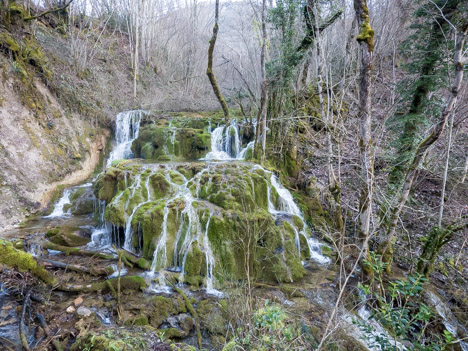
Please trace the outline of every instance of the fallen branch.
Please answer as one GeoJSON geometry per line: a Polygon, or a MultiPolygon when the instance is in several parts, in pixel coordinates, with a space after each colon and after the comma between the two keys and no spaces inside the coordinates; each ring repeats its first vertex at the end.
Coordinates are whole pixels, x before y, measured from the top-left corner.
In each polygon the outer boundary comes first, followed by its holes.
{"type": "Polygon", "coordinates": [[[26,335],[24,328],[25,326],[24,321],[26,313],[26,309],[30,307],[30,288],[25,295],[25,300],[22,309],[22,311],[19,324],[19,332],[21,343],[23,347],[24,350],[29,351],[31,351],[30,350],[26,335]]]}
{"type": "Polygon", "coordinates": [[[22,20],[27,21],[28,21],[36,19],[46,15],[50,13],[62,11],[66,9],[74,0],[71,0],[63,6],[62,7],[58,7],[47,10],[37,15],[27,17],[22,20]]]}
{"type": "Polygon", "coordinates": [[[14,351],[14,350],[12,347],[15,347],[16,347],[16,344],[15,344],[10,340],[6,338],[0,336],[0,345],[4,345],[2,346],[8,351],[14,351]],[[11,348],[5,344],[7,343],[12,346],[11,348]]]}
{"type": "Polygon", "coordinates": [[[69,247],[64,246],[55,244],[51,242],[47,242],[45,246],[45,248],[49,249],[50,250],[60,251],[67,255],[85,256],[88,257],[95,257],[108,260],[117,260],[115,259],[117,258],[112,255],[108,255],[96,252],[83,250],[79,248],[69,247]]]}
{"type": "Polygon", "coordinates": [[[57,351],[63,351],[63,349],[60,343],[55,339],[53,337],[51,334],[47,324],[45,321],[45,320],[41,313],[40,315],[38,312],[37,317],[38,321],[39,319],[40,324],[46,335],[48,337],[52,340],[52,343],[57,351]]]}
{"type": "Polygon", "coordinates": [[[93,275],[101,275],[106,276],[111,274],[115,271],[110,267],[100,268],[102,267],[95,267],[91,265],[90,268],[79,265],[68,264],[63,262],[40,258],[39,261],[46,264],[43,266],[50,266],[67,270],[69,270],[81,273],[87,273],[93,275]]]}

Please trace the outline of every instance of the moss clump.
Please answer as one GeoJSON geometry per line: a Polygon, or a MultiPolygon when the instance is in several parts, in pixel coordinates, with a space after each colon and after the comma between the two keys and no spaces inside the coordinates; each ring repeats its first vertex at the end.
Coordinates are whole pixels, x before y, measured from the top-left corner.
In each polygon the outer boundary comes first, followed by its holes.
{"type": "Polygon", "coordinates": [[[185,271],[188,276],[197,276],[201,274],[202,267],[203,265],[203,261],[205,257],[204,253],[201,250],[199,246],[197,241],[195,241],[192,245],[190,250],[187,256],[185,267],[185,271]]]}
{"type": "Polygon", "coordinates": [[[147,328],[135,327],[130,331],[119,328],[95,331],[95,330],[84,335],[80,335],[70,348],[71,351],[107,351],[111,350],[116,351],[145,351],[149,349],[148,340],[148,332],[147,328]]]}
{"type": "Polygon", "coordinates": [[[51,274],[45,270],[45,268],[39,265],[32,255],[19,250],[15,249],[12,243],[5,240],[0,239],[0,263],[7,265],[8,267],[15,268],[22,272],[29,271],[34,275],[38,277],[48,284],[51,285],[55,285],[56,281],[55,277],[51,274]]]}
{"type": "Polygon", "coordinates": [[[164,339],[180,339],[182,336],[182,331],[176,328],[167,328],[165,329],[160,329],[158,330],[158,334],[164,339]]]}
{"type": "Polygon", "coordinates": [[[374,50],[374,31],[371,26],[370,21],[369,14],[367,6],[364,6],[363,11],[363,15],[361,15],[361,19],[363,19],[363,23],[361,25],[361,29],[359,34],[356,39],[359,42],[366,42],[368,45],[368,51],[371,52],[374,50]]]}
{"type": "Polygon", "coordinates": [[[211,334],[214,335],[214,334],[225,335],[227,327],[227,322],[225,316],[227,306],[221,304],[225,304],[225,300],[219,303],[213,300],[203,300],[198,305],[196,309],[202,328],[206,330],[211,334]]]}
{"type": "Polygon", "coordinates": [[[148,306],[149,312],[149,319],[150,323],[154,328],[158,328],[165,320],[168,316],[175,314],[180,310],[179,307],[180,302],[174,301],[170,298],[166,298],[162,296],[156,296],[151,300],[151,304],[152,305],[148,306]]]}

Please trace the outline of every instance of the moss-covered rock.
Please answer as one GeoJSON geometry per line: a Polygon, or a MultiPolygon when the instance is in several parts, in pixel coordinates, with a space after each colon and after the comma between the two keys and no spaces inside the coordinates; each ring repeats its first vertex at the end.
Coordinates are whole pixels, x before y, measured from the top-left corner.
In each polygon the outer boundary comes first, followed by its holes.
{"type": "Polygon", "coordinates": [[[226,306],[221,305],[226,303],[223,301],[219,302],[212,300],[202,300],[196,308],[197,313],[199,317],[202,329],[209,331],[209,333],[215,335],[215,334],[224,335],[227,329],[225,316],[226,306]]]}
{"type": "Polygon", "coordinates": [[[85,245],[89,243],[90,239],[84,236],[85,234],[80,228],[63,226],[64,227],[54,228],[50,229],[46,234],[46,236],[52,243],[63,246],[70,247],[77,247],[85,245]]]}
{"type": "Polygon", "coordinates": [[[94,209],[95,197],[92,187],[79,187],[74,190],[70,195],[70,203],[71,201],[70,212],[74,215],[83,215],[93,213],[94,209]]]}
{"type": "Polygon", "coordinates": [[[0,240],[0,263],[5,265],[9,267],[18,269],[20,272],[24,272],[28,271],[50,285],[55,285],[56,281],[55,277],[51,274],[43,267],[39,265],[32,255],[16,249],[11,242],[1,239],[0,240]]]}
{"type": "Polygon", "coordinates": [[[150,324],[155,328],[159,328],[161,325],[169,316],[181,313],[185,313],[186,309],[184,301],[180,298],[168,298],[161,296],[156,296],[152,298],[151,303],[147,310],[150,324]]]}
{"type": "Polygon", "coordinates": [[[182,128],[170,126],[163,126],[151,124],[144,126],[140,129],[139,137],[132,143],[132,151],[136,156],[141,158],[161,161],[176,160],[195,160],[205,156],[210,150],[211,140],[211,134],[203,129],[189,128],[186,127],[182,128]]]}
{"type": "Polygon", "coordinates": [[[271,282],[289,282],[301,278],[305,272],[300,261],[309,257],[307,240],[303,235],[298,238],[298,232],[303,230],[304,224],[301,218],[285,213],[280,217],[271,215],[271,207],[281,208],[279,196],[271,182],[271,173],[255,165],[241,162],[205,164],[201,163],[173,163],[148,166],[134,161],[117,164],[99,177],[95,190],[102,200],[108,202],[104,219],[118,227],[123,234],[127,225],[131,226],[131,246],[136,250],[140,250],[144,259],[155,262],[156,270],[178,266],[183,274],[179,280],[196,287],[205,283],[208,278],[213,279],[220,283],[227,279],[244,279],[247,273],[259,280],[271,282]],[[301,247],[300,253],[297,246],[298,239],[301,247]]]}

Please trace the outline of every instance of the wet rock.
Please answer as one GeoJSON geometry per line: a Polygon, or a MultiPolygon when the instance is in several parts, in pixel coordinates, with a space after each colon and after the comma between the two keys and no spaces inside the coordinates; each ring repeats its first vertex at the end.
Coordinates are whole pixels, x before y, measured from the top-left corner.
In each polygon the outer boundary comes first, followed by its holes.
{"type": "Polygon", "coordinates": [[[52,243],[63,246],[72,247],[77,247],[85,245],[90,242],[90,238],[86,237],[88,235],[86,231],[76,227],[68,227],[64,226],[64,227],[50,229],[46,234],[46,236],[52,243]]]}
{"type": "Polygon", "coordinates": [[[76,310],[78,311],[76,311],[79,316],[84,317],[88,317],[92,315],[94,313],[91,310],[83,306],[80,307],[76,310]]]}
{"type": "Polygon", "coordinates": [[[70,210],[73,215],[82,215],[89,214],[94,212],[94,208],[95,196],[92,187],[80,187],[70,195],[70,199],[71,203],[70,210]]]}

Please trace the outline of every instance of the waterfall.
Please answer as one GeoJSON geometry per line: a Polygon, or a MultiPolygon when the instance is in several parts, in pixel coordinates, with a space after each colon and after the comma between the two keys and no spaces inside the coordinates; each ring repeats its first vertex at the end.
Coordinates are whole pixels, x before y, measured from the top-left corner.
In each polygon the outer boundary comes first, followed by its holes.
{"type": "MultiPolygon", "coordinates": [[[[242,144],[240,134],[239,125],[236,120],[232,120],[229,126],[227,128],[225,125],[219,126],[211,132],[211,151],[205,156],[204,160],[241,160],[245,159],[248,150],[253,148],[254,141],[249,142],[245,148],[242,148],[242,144]]],[[[255,129],[255,123],[254,125],[254,131],[255,129]]]]}
{"type": "MultiPolygon", "coordinates": [[[[151,171],[146,180],[145,185],[147,193],[146,201],[140,203],[134,207],[131,214],[128,218],[126,223],[125,232],[125,242],[123,247],[127,250],[133,252],[133,248],[131,244],[133,236],[132,223],[133,218],[138,209],[142,206],[152,201],[150,185],[149,184],[151,176],[154,174],[154,171],[151,171]]],[[[135,187],[132,198],[136,191],[135,187]]],[[[128,199],[127,206],[128,206],[129,201],[128,199]]],[[[139,181],[141,178],[139,176],[139,181]]],[[[137,182],[140,184],[140,181],[137,182]]]]}
{"type": "Polygon", "coordinates": [[[113,161],[121,159],[131,158],[133,155],[131,149],[132,142],[138,137],[141,119],[146,112],[141,110],[134,110],[119,113],[116,117],[115,136],[115,140],[116,144],[109,156],[107,163],[107,167],[110,167],[113,161]]]}
{"type": "Polygon", "coordinates": [[[62,196],[55,205],[53,212],[49,215],[44,217],[47,218],[53,218],[66,216],[70,215],[70,209],[66,212],[64,211],[64,207],[71,204],[70,197],[72,189],[70,188],[65,190],[62,196]]]}
{"type": "Polygon", "coordinates": [[[271,197],[271,187],[268,187],[268,204],[269,212],[273,215],[277,215],[283,213],[293,216],[299,217],[303,223],[303,227],[299,229],[292,223],[295,234],[295,242],[299,252],[301,252],[300,239],[299,235],[302,235],[306,239],[308,246],[310,255],[312,259],[322,264],[328,264],[332,260],[322,254],[321,251],[322,244],[317,240],[307,235],[307,226],[304,218],[297,204],[295,203],[291,193],[279,183],[276,176],[272,173],[271,178],[271,185],[275,189],[278,194],[279,210],[277,210],[273,204],[271,197]]]}
{"type": "MultiPolygon", "coordinates": [[[[124,240],[122,247],[127,250],[135,252],[133,228],[138,224],[133,220],[141,207],[154,201],[150,179],[152,175],[163,170],[165,178],[169,184],[169,190],[164,201],[160,233],[153,252],[151,268],[147,275],[151,280],[151,290],[160,292],[169,290],[166,284],[166,269],[180,273],[178,280],[183,282],[188,259],[197,245],[205,256],[206,268],[205,287],[207,293],[219,296],[223,294],[214,288],[215,282],[214,274],[216,261],[209,238],[208,233],[213,214],[211,209],[206,224],[202,225],[199,208],[200,194],[203,179],[203,188],[214,182],[211,172],[219,172],[217,163],[208,163],[188,180],[176,167],[176,163],[144,165],[139,173],[124,171],[123,176],[124,189],[118,191],[109,206],[119,206],[124,212],[124,240]],[[170,229],[175,219],[178,226],[174,229],[175,243],[169,243],[170,229]],[[180,205],[184,208],[173,217],[172,210],[180,205]],[[183,181],[176,181],[174,177],[181,178],[183,181]],[[210,176],[205,177],[207,171],[210,176]],[[172,253],[168,252],[169,246],[172,253]]],[[[252,165],[247,167],[252,171],[258,170],[267,175],[268,209],[271,215],[275,217],[283,216],[289,218],[298,217],[303,223],[291,221],[294,232],[294,242],[300,256],[301,248],[301,235],[305,238],[309,248],[311,258],[321,263],[328,263],[329,259],[321,254],[321,244],[310,236],[302,214],[289,191],[282,186],[275,175],[259,165],[252,165]],[[278,194],[273,202],[273,189],[278,194]]],[[[234,120],[228,127],[218,125],[211,133],[211,150],[204,160],[232,160],[242,161],[255,144],[252,140],[242,149],[240,125],[234,120]]],[[[108,165],[114,160],[132,156],[131,151],[131,144],[138,135],[140,122],[144,112],[140,110],[120,113],[116,120],[116,145],[109,158],[108,165]]],[[[101,243],[113,233],[116,244],[120,246],[119,228],[112,224],[112,229],[104,224],[93,232],[92,243],[101,243]]],[[[177,129],[171,122],[169,126],[170,140],[174,149],[177,129]]],[[[284,247],[286,238],[282,237],[284,247]]],[[[251,178],[253,192],[254,184],[251,178]]]]}

